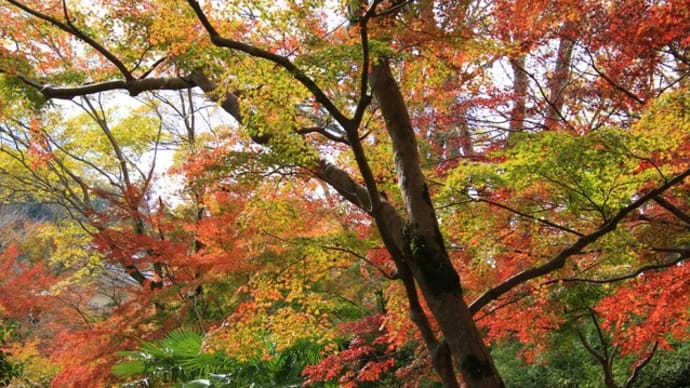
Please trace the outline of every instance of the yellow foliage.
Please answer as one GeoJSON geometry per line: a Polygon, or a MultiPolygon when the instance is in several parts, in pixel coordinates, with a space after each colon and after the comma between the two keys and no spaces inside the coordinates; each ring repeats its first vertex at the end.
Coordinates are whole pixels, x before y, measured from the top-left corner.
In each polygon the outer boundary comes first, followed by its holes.
{"type": "Polygon", "coordinates": [[[51,293],[57,293],[64,287],[93,279],[99,275],[103,269],[102,256],[94,250],[89,248],[92,237],[77,224],[66,220],[56,224],[43,224],[37,230],[35,236],[41,241],[42,245],[49,247],[48,262],[51,267],[59,269],[68,275],[51,289],[51,293]]]}
{"type": "Polygon", "coordinates": [[[60,366],[49,360],[49,358],[41,355],[38,348],[38,340],[22,343],[15,343],[9,346],[6,350],[9,355],[8,362],[22,364],[22,372],[20,377],[16,377],[10,382],[9,386],[14,387],[22,387],[49,386],[52,379],[60,370],[60,366]]]}

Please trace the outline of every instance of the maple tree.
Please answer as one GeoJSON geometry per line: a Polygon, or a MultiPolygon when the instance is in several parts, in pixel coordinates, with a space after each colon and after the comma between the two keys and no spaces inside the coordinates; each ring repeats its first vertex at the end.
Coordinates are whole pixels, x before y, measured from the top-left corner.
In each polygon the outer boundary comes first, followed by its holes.
{"type": "Polygon", "coordinates": [[[290,349],[299,338],[319,337],[328,356],[304,371],[308,383],[332,380],[351,387],[391,376],[410,382],[436,374],[445,386],[491,387],[504,385],[487,345],[517,339],[524,359],[535,363],[561,329],[578,332],[581,345],[601,365],[604,384],[617,387],[611,368],[617,352],[636,358],[630,368],[630,384],[659,348],[665,351],[688,336],[687,259],[689,144],[690,7],[683,1],[652,2],[637,0],[613,2],[553,0],[429,1],[272,2],[120,1],[89,5],[68,1],[5,1],[0,9],[3,19],[16,21],[0,29],[0,154],[1,192],[6,202],[26,198],[59,204],[69,213],[24,245],[4,247],[1,285],[7,292],[1,303],[7,314],[20,319],[45,311],[52,316],[31,338],[59,338],[66,346],[52,348],[52,360],[62,368],[53,385],[106,381],[119,350],[135,349],[137,339],[152,340],[186,322],[209,331],[209,347],[250,357],[268,341],[279,350],[290,349]],[[160,177],[156,167],[169,148],[175,152],[171,178],[160,177]],[[104,308],[85,307],[85,302],[105,293],[111,304],[104,308]],[[173,195],[155,186],[170,184],[173,175],[184,191],[173,195]],[[336,351],[326,343],[351,338],[336,351]],[[594,328],[598,335],[588,337],[580,327],[594,328]],[[216,103],[220,110],[204,107],[204,100],[216,103]]]}

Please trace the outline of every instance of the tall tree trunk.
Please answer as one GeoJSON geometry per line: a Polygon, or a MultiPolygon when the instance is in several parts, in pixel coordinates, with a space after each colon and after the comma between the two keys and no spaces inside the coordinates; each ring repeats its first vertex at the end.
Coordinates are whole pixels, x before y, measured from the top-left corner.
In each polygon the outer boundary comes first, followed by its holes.
{"type": "Polygon", "coordinates": [[[528,85],[528,76],[525,70],[526,57],[524,53],[517,57],[510,60],[514,78],[513,83],[514,105],[511,112],[509,128],[510,132],[509,137],[515,133],[520,132],[524,129],[526,116],[526,100],[528,85]]]}
{"type": "MultiPolygon", "coordinates": [[[[556,129],[559,122],[563,120],[562,110],[564,105],[563,93],[570,80],[570,69],[575,41],[567,36],[563,36],[560,42],[556,60],[556,64],[554,72],[549,84],[549,98],[547,111],[544,124],[547,129],[556,129]]],[[[561,30],[564,34],[574,26],[567,24],[561,30]]]]}
{"type": "Polygon", "coordinates": [[[433,315],[441,329],[455,364],[465,384],[469,387],[501,387],[503,384],[493,362],[463,298],[459,277],[449,258],[421,168],[416,138],[404,100],[398,85],[392,74],[388,60],[383,59],[373,66],[371,81],[372,91],[380,106],[388,132],[393,144],[396,170],[408,217],[407,225],[403,228],[404,258],[422,292],[433,315]]]}

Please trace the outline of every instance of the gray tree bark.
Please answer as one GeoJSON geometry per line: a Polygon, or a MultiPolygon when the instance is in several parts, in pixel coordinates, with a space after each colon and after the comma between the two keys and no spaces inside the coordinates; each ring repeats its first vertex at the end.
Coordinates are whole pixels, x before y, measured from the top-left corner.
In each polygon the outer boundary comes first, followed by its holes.
{"type": "Polygon", "coordinates": [[[371,80],[373,94],[380,106],[388,133],[393,143],[395,165],[408,219],[401,232],[403,243],[402,249],[405,262],[409,267],[434,317],[440,326],[456,367],[464,383],[469,387],[502,387],[503,383],[465,302],[458,274],[452,265],[445,246],[436,215],[420,165],[420,158],[416,137],[407,108],[397,82],[392,75],[389,61],[384,59],[374,65],[371,80]]]}

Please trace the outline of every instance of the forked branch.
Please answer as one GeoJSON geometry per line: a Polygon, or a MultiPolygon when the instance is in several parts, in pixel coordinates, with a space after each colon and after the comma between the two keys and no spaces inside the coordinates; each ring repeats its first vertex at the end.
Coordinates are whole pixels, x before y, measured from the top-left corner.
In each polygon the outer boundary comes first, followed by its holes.
{"type": "Polygon", "coordinates": [[[627,216],[634,211],[672,187],[681,183],[686,177],[690,176],[690,168],[673,178],[662,185],[650,191],[619,211],[598,229],[591,233],[583,236],[570,245],[564,248],[549,261],[539,266],[528,269],[510,277],[502,283],[490,289],[470,304],[469,308],[472,314],[475,314],[482,308],[492,301],[505,294],[515,287],[532,279],[543,276],[562,268],[565,264],[568,258],[579,253],[587,246],[595,242],[600,238],[616,229],[619,223],[627,216]]]}

